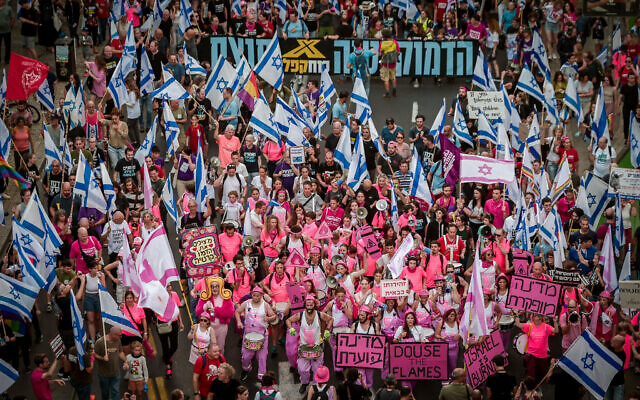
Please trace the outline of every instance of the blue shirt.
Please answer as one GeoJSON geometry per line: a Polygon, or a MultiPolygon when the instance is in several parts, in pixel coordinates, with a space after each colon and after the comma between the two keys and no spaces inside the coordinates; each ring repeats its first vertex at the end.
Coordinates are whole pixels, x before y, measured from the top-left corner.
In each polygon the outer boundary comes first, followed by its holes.
{"type": "MultiPolygon", "coordinates": [[[[355,50],[354,52],[350,54],[348,59],[348,63],[351,63],[352,67],[351,68],[352,78],[356,78],[356,55],[361,55],[365,58],[367,65],[367,73],[368,71],[368,66],[371,58],[375,53],[370,50],[365,50],[360,48],[355,50]]],[[[366,73],[364,77],[363,74],[361,70],[361,77],[363,80],[367,79],[366,73]]]]}
{"type": "Polygon", "coordinates": [[[185,69],[183,65],[177,62],[174,66],[170,63],[169,62],[166,66],[171,72],[175,79],[180,83],[185,74],[185,69]]]}
{"type": "Polygon", "coordinates": [[[308,29],[305,23],[298,19],[298,21],[294,22],[288,20],[284,25],[283,29],[283,33],[287,34],[288,38],[303,38],[305,33],[308,29]]]}
{"type": "Polygon", "coordinates": [[[227,107],[227,100],[223,100],[222,107],[223,111],[226,107],[226,110],[223,114],[223,118],[232,116],[235,118],[228,120],[229,125],[233,125],[231,126],[237,127],[237,117],[239,114],[239,107],[237,101],[233,100],[230,104],[228,108],[227,107]]]}
{"type": "Polygon", "coordinates": [[[442,176],[442,161],[438,161],[432,165],[429,171],[432,175],[432,179],[431,190],[435,191],[442,188],[445,182],[444,178],[442,176]]]}
{"type": "Polygon", "coordinates": [[[387,150],[388,144],[390,141],[395,141],[397,133],[400,132],[404,133],[404,131],[402,127],[398,125],[396,125],[396,129],[393,133],[389,130],[387,126],[385,124],[385,126],[380,133],[380,135],[383,140],[385,144],[384,146],[386,151],[387,150]]]}
{"type": "Polygon", "coordinates": [[[578,250],[581,252],[584,259],[588,261],[594,261],[594,258],[597,251],[596,247],[592,245],[591,247],[585,250],[580,247],[577,249],[572,247],[569,254],[569,260],[574,261],[580,270],[583,275],[588,274],[593,269],[588,265],[580,263],[578,250]]]}
{"type": "Polygon", "coordinates": [[[344,126],[347,122],[346,111],[347,107],[346,103],[342,104],[338,101],[332,107],[332,119],[338,119],[344,126]]]}

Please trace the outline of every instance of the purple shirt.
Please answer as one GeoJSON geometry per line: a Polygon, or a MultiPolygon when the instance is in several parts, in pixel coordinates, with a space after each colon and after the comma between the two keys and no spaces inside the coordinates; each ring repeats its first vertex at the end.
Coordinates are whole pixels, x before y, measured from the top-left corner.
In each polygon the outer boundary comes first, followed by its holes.
{"type": "Polygon", "coordinates": [[[282,175],[279,177],[282,179],[283,187],[288,191],[290,198],[294,197],[293,189],[295,177],[295,174],[292,168],[288,164],[281,160],[276,166],[274,173],[278,173],[282,171],[282,175]]]}
{"type": "MultiPolygon", "coordinates": [[[[189,167],[189,162],[187,158],[181,155],[178,167],[177,178],[179,180],[186,181],[190,181],[194,179],[194,172],[189,167]]],[[[196,156],[192,154],[191,159],[192,163],[196,164],[196,156]]]]}
{"type": "MultiPolygon", "coordinates": [[[[81,207],[78,215],[78,219],[85,217],[91,221],[92,216],[95,221],[99,220],[105,215],[95,208],[81,207]]],[[[99,235],[101,235],[103,229],[102,225],[95,225],[94,228],[99,235]]]]}

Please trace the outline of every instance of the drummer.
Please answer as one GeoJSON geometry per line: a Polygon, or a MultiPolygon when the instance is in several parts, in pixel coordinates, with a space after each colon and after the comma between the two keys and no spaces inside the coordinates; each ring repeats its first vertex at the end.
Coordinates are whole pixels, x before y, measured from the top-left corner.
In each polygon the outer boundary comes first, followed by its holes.
{"type": "Polygon", "coordinates": [[[333,322],[333,318],[327,314],[316,310],[317,302],[316,298],[312,295],[305,296],[305,307],[304,311],[293,315],[287,319],[286,324],[290,335],[294,336],[298,334],[291,325],[300,321],[299,345],[300,343],[299,356],[297,364],[301,385],[299,393],[305,393],[310,382],[310,377],[311,371],[316,371],[319,367],[323,365],[324,356],[323,351],[323,342],[330,337],[330,332],[333,322]]]}
{"type": "Polygon", "coordinates": [[[435,338],[444,341],[448,343],[448,371],[447,376],[451,376],[451,374],[455,368],[457,363],[459,350],[459,344],[461,339],[457,311],[453,308],[449,308],[444,311],[442,321],[437,326],[435,332],[435,338]]]}
{"type": "Polygon", "coordinates": [[[321,252],[321,248],[319,246],[315,246],[310,249],[308,262],[309,266],[306,271],[306,275],[312,277],[314,285],[317,290],[322,292],[327,293],[327,289],[326,282],[327,277],[325,269],[322,264],[321,252]]]}
{"type": "Polygon", "coordinates": [[[559,332],[558,319],[556,315],[553,320],[554,326],[552,327],[544,322],[544,316],[537,314],[532,314],[530,323],[521,323],[518,317],[515,318],[515,325],[523,331],[527,336],[527,343],[525,352],[530,356],[525,358],[527,376],[533,377],[537,384],[541,380],[549,368],[548,347],[548,339],[550,335],[554,335],[559,332]]]}
{"type": "MultiPolygon", "coordinates": [[[[297,374],[297,366],[299,341],[296,336],[289,335],[285,335],[285,347],[286,353],[290,366],[290,372],[297,374]]],[[[317,297],[319,292],[315,288],[313,279],[309,276],[305,276],[302,281],[305,289],[304,296],[310,294],[317,297]]],[[[299,334],[300,322],[292,323],[292,328],[299,334]]],[[[288,302],[289,310],[291,307],[291,303],[289,298],[288,302]]]]}
{"type": "MultiPolygon", "coordinates": [[[[371,314],[371,307],[364,305],[360,307],[358,314],[358,319],[353,324],[351,328],[351,333],[361,334],[376,335],[380,334],[380,325],[374,321],[374,319],[371,314]]],[[[357,369],[361,375],[362,383],[365,388],[371,388],[373,385],[373,375],[374,369],[369,368],[357,369]]]]}
{"type": "Polygon", "coordinates": [[[268,336],[267,331],[268,324],[277,318],[270,305],[263,300],[264,291],[261,287],[257,286],[252,289],[251,299],[245,301],[236,309],[235,314],[236,322],[239,329],[244,329],[243,344],[241,351],[242,359],[242,368],[241,381],[247,381],[249,371],[253,368],[251,364],[254,357],[258,359],[258,372],[257,379],[261,380],[262,376],[266,373],[266,365],[268,336]],[[242,321],[242,315],[245,315],[244,325],[242,321]]]}
{"type": "MultiPolygon", "coordinates": [[[[262,282],[262,286],[267,295],[271,298],[271,307],[283,315],[287,307],[288,296],[286,287],[289,282],[293,281],[291,276],[285,269],[284,262],[278,258],[274,263],[274,267],[275,271],[269,274],[262,282]]],[[[276,355],[276,344],[278,339],[282,339],[282,344],[284,344],[284,332],[281,331],[280,324],[270,326],[272,331],[271,350],[272,355],[276,355]]]]}
{"type": "MultiPolygon", "coordinates": [[[[329,301],[322,311],[333,318],[333,325],[332,334],[330,340],[330,346],[332,350],[332,354],[336,356],[336,341],[338,333],[345,333],[349,332],[351,323],[353,319],[353,307],[350,300],[347,297],[346,290],[342,287],[337,287],[335,291],[335,298],[329,301]]],[[[334,365],[334,370],[337,372],[343,369],[334,365]]]]}

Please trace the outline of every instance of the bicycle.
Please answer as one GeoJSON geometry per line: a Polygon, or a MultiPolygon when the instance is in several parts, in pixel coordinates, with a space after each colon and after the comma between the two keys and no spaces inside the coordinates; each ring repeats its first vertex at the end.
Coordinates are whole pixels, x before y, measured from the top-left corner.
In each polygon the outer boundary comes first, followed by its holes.
{"type": "MultiPolygon", "coordinates": [[[[36,107],[29,103],[27,103],[27,107],[26,109],[31,113],[32,117],[33,124],[36,124],[40,122],[41,116],[40,110],[36,107]]],[[[7,103],[8,111],[8,115],[10,115],[15,111],[17,110],[18,101],[8,101],[7,103]]]]}

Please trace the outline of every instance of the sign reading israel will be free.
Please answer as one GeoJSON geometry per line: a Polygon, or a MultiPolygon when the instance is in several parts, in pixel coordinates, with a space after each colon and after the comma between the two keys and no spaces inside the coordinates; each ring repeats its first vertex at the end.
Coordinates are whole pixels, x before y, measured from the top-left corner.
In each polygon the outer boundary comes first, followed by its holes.
{"type": "MultiPolygon", "coordinates": [[[[477,43],[470,41],[405,41],[398,41],[401,52],[396,71],[396,76],[438,76],[449,77],[473,75],[473,70],[478,48],[477,43]]],[[[321,74],[323,64],[327,66],[331,74],[351,74],[347,65],[349,57],[354,49],[354,39],[327,40],[315,39],[286,39],[279,38],[284,72],[294,74],[321,74]]],[[[243,54],[250,65],[255,66],[272,39],[218,36],[210,38],[212,66],[221,54],[234,64],[243,54]]],[[[377,74],[379,69],[379,56],[374,54],[369,61],[369,70],[371,74],[377,74]]],[[[363,40],[363,48],[378,50],[380,40],[363,40]]]]}

